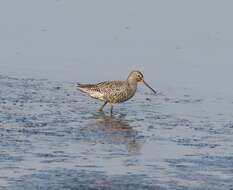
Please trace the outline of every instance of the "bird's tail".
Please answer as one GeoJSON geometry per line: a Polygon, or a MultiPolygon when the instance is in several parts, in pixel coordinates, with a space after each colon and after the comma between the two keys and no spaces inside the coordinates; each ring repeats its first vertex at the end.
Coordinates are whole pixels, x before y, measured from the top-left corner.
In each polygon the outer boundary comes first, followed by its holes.
{"type": "Polygon", "coordinates": [[[87,89],[88,85],[86,84],[81,84],[77,82],[76,85],[77,83],[77,88],[82,92],[87,93],[88,91],[88,87],[87,89]]]}
{"type": "Polygon", "coordinates": [[[78,83],[76,83],[78,88],[89,88],[95,86],[92,84],[81,84],[77,82],[78,83]]]}

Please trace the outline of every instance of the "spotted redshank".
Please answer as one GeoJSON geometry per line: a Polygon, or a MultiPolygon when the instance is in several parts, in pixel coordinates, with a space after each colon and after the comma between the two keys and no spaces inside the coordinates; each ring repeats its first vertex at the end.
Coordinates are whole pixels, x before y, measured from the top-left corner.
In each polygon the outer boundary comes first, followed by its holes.
{"type": "Polygon", "coordinates": [[[116,104],[124,102],[128,100],[134,96],[137,89],[137,84],[141,82],[143,83],[156,94],[156,92],[149,84],[145,82],[143,74],[139,71],[132,71],[129,75],[127,79],[128,80],[120,81],[107,81],[96,84],[83,84],[77,83],[78,88],[80,91],[85,93],[92,97],[102,101],[105,103],[100,107],[99,111],[103,111],[104,106],[108,103],[111,105],[111,110],[110,112],[112,116],[113,109],[113,105],[116,104]]]}

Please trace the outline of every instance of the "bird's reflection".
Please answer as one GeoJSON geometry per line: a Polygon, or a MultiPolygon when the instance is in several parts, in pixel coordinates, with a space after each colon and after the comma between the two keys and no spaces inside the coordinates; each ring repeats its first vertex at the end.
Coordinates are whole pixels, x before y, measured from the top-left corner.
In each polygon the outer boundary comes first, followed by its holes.
{"type": "Polygon", "coordinates": [[[125,119],[125,115],[113,116],[105,115],[104,112],[99,112],[92,115],[91,120],[95,122],[93,123],[92,123],[91,127],[94,127],[104,132],[105,140],[109,140],[109,143],[119,144],[123,144],[127,145],[128,151],[130,153],[139,153],[143,143],[141,140],[137,139],[138,133],[136,130],[134,130],[132,126],[129,125],[130,121],[125,119]]]}

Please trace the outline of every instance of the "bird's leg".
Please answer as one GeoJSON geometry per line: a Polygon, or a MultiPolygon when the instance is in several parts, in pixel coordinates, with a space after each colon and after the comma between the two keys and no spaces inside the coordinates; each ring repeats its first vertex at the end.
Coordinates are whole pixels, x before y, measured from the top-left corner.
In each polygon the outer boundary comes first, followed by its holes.
{"type": "Polygon", "coordinates": [[[113,113],[113,105],[111,105],[110,113],[111,117],[113,113]]]}
{"type": "Polygon", "coordinates": [[[99,111],[103,111],[104,106],[107,104],[107,100],[100,108],[99,111]]]}

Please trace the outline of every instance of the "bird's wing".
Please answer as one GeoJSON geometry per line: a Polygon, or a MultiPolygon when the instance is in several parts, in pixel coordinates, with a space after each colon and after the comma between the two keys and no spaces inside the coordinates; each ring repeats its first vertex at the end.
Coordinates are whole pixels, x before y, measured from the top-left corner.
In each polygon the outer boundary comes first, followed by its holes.
{"type": "Polygon", "coordinates": [[[126,94],[123,96],[127,96],[127,86],[125,82],[126,81],[106,81],[96,84],[78,84],[78,86],[79,90],[90,95],[91,97],[106,101],[114,102],[116,101],[112,99],[118,99],[118,97],[124,95],[122,94],[126,94]]]}
{"type": "Polygon", "coordinates": [[[109,94],[123,91],[124,89],[125,91],[126,86],[125,81],[105,81],[107,82],[102,82],[97,84],[96,86],[97,86],[99,91],[103,93],[109,93],[109,94]]]}
{"type": "Polygon", "coordinates": [[[108,82],[99,83],[98,86],[100,91],[103,95],[105,100],[112,103],[117,103],[122,102],[128,99],[128,90],[127,88],[128,86],[126,81],[106,81],[108,82]]]}

